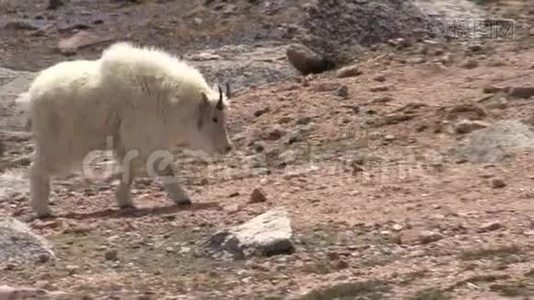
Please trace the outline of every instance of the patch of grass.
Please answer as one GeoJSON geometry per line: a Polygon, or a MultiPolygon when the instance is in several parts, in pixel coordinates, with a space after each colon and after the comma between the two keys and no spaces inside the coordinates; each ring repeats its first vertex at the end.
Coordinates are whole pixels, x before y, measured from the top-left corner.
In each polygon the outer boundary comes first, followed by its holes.
{"type": "Polygon", "coordinates": [[[388,284],[382,281],[374,281],[340,283],[320,290],[314,290],[300,298],[299,300],[329,300],[333,299],[340,300],[358,299],[375,300],[383,300],[391,288],[388,284]]]}
{"type": "Polygon", "coordinates": [[[523,254],[518,246],[512,245],[513,246],[508,246],[497,248],[485,248],[473,250],[466,251],[460,254],[460,259],[467,261],[477,260],[489,258],[491,259],[498,258],[505,260],[509,259],[511,255],[518,255],[523,254]]]}
{"type": "Polygon", "coordinates": [[[445,300],[452,299],[451,296],[446,293],[446,292],[436,288],[426,288],[424,289],[419,291],[415,293],[416,294],[412,297],[408,299],[410,300],[445,300]]]}

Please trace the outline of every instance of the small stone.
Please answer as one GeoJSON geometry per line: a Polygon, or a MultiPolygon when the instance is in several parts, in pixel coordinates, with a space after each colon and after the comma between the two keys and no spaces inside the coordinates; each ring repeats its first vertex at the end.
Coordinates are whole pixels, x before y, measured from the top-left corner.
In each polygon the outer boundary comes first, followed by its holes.
{"type": "Polygon", "coordinates": [[[443,235],[439,233],[431,231],[421,231],[418,237],[419,242],[423,244],[427,244],[430,243],[443,239],[443,235]]]}
{"type": "Polygon", "coordinates": [[[414,57],[416,58],[412,58],[407,61],[411,64],[421,64],[426,62],[426,59],[422,57],[414,57]]]}
{"type": "Polygon", "coordinates": [[[286,131],[279,127],[274,127],[269,131],[265,137],[265,140],[272,141],[278,140],[287,133],[286,132],[286,131]]]}
{"type": "Polygon", "coordinates": [[[301,44],[293,44],[288,47],[286,51],[286,55],[290,63],[299,71],[304,75],[315,74],[323,72],[334,67],[336,65],[332,61],[324,58],[320,56],[312,50],[305,46],[301,44]]]}
{"type": "Polygon", "coordinates": [[[302,136],[302,132],[301,130],[297,130],[289,135],[287,140],[287,144],[292,144],[303,140],[302,136]]]}
{"type": "Polygon", "coordinates": [[[261,141],[255,141],[252,146],[255,152],[260,153],[264,151],[266,147],[265,143],[261,141]]]}
{"type": "Polygon", "coordinates": [[[530,36],[534,36],[534,27],[533,27],[529,29],[529,34],[530,36]]]}
{"type": "Polygon", "coordinates": [[[295,123],[298,125],[306,125],[310,123],[312,119],[311,117],[305,116],[304,117],[298,118],[295,123]]]}
{"type": "Polygon", "coordinates": [[[521,87],[511,87],[507,89],[510,96],[518,98],[527,99],[533,96],[534,96],[534,86],[523,86],[521,87]]]}
{"type": "Polygon", "coordinates": [[[57,48],[59,52],[65,55],[72,55],[76,53],[79,49],[93,45],[108,40],[87,31],[80,31],[70,37],[60,40],[58,44],[57,48]]]}
{"type": "Polygon", "coordinates": [[[504,180],[500,178],[494,178],[490,180],[490,187],[494,189],[498,189],[506,187],[506,184],[504,180]]]}
{"type": "Polygon", "coordinates": [[[43,253],[38,255],[38,262],[41,263],[45,263],[49,261],[51,257],[50,256],[50,255],[46,253],[43,253]]]}
{"type": "Polygon", "coordinates": [[[534,236],[534,230],[527,230],[529,231],[524,231],[523,234],[527,236],[534,236]]]}
{"type": "Polygon", "coordinates": [[[227,212],[229,214],[234,214],[240,211],[241,210],[241,206],[238,204],[234,204],[227,205],[223,207],[223,210],[227,212]]]}
{"type": "Polygon", "coordinates": [[[504,90],[505,89],[501,88],[491,85],[486,85],[488,86],[484,86],[482,90],[484,94],[493,94],[498,93],[504,90]]]}
{"type": "Polygon", "coordinates": [[[49,0],[47,8],[49,10],[54,10],[64,5],[63,0],[49,0]]]}
{"type": "Polygon", "coordinates": [[[34,285],[36,287],[34,288],[41,289],[45,289],[49,288],[50,284],[47,280],[40,280],[36,281],[34,285]]]}
{"type": "Polygon", "coordinates": [[[197,17],[196,16],[193,20],[193,23],[197,26],[201,25],[203,22],[203,20],[201,18],[197,17]]]}
{"type": "Polygon", "coordinates": [[[216,54],[215,54],[204,52],[200,53],[198,53],[191,56],[190,59],[194,61],[209,61],[218,60],[222,59],[222,57],[216,54]]]}
{"type": "Polygon", "coordinates": [[[257,203],[266,202],[267,200],[267,196],[266,198],[265,194],[261,188],[255,188],[252,193],[251,196],[249,203],[257,203]]]}
{"type": "Polygon", "coordinates": [[[345,260],[341,259],[337,260],[336,260],[335,264],[335,268],[338,270],[340,270],[345,269],[349,267],[349,265],[345,260]]]}
{"type": "Polygon", "coordinates": [[[266,108],[262,108],[255,111],[254,114],[255,117],[259,117],[264,114],[270,111],[270,108],[268,107],[264,107],[266,108]]]}
{"type": "Polygon", "coordinates": [[[372,92],[383,92],[388,91],[390,90],[390,86],[386,85],[381,85],[383,86],[379,86],[371,87],[370,90],[372,92]]]}
{"type": "Polygon", "coordinates": [[[385,82],[386,80],[386,76],[382,74],[375,76],[373,79],[378,82],[385,82]]]}
{"type": "Polygon", "coordinates": [[[465,134],[481,129],[482,129],[487,127],[491,125],[489,123],[478,120],[472,120],[464,119],[456,123],[454,127],[455,133],[460,134],[465,134]]]}
{"type": "Polygon", "coordinates": [[[500,222],[498,221],[491,221],[493,222],[489,222],[482,225],[478,228],[477,232],[481,233],[484,232],[494,231],[500,229],[502,226],[500,222]]]}
{"type": "Polygon", "coordinates": [[[118,258],[118,251],[114,249],[112,249],[105,252],[104,256],[106,260],[117,260],[118,258]]]}
{"type": "Polygon", "coordinates": [[[465,61],[461,64],[461,67],[468,69],[473,69],[478,67],[479,65],[478,61],[477,61],[473,59],[469,59],[465,61]]]}
{"type": "Polygon", "coordinates": [[[393,231],[401,231],[403,228],[403,226],[399,224],[393,224],[391,228],[392,228],[393,231]]]}
{"type": "Polygon", "coordinates": [[[395,140],[395,136],[390,134],[388,135],[387,135],[384,137],[385,141],[390,142],[395,140]]]}
{"type": "Polygon", "coordinates": [[[376,98],[371,102],[373,103],[386,103],[390,102],[394,100],[393,97],[386,95],[385,96],[381,96],[376,98]]]}
{"type": "Polygon", "coordinates": [[[471,52],[481,52],[483,50],[483,46],[480,44],[471,44],[473,45],[469,45],[468,50],[471,52]]]}
{"type": "Polygon", "coordinates": [[[358,76],[362,74],[362,72],[357,65],[353,65],[345,67],[344,67],[337,71],[336,76],[339,78],[353,77],[358,76]]]}
{"type": "Polygon", "coordinates": [[[346,86],[342,86],[337,89],[336,89],[334,93],[335,95],[343,98],[347,98],[349,96],[348,91],[348,87],[346,86]]]}
{"type": "Polygon", "coordinates": [[[67,265],[65,268],[69,275],[73,275],[74,274],[78,271],[78,267],[74,265],[67,265]]]}

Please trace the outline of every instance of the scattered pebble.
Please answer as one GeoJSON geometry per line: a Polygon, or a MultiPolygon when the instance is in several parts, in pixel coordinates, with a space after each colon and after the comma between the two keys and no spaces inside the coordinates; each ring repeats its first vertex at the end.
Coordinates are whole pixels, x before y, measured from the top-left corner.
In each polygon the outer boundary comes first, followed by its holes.
{"type": "Polygon", "coordinates": [[[337,71],[336,75],[339,79],[340,78],[352,77],[357,76],[362,74],[362,72],[357,65],[353,65],[345,67],[344,67],[337,71]]]}
{"type": "Polygon", "coordinates": [[[382,74],[375,76],[373,79],[378,82],[385,82],[386,80],[386,76],[382,74]]]}
{"type": "Polygon", "coordinates": [[[423,231],[419,234],[418,239],[422,244],[426,244],[430,243],[443,239],[443,235],[437,232],[429,231],[423,231]]]}
{"type": "Polygon", "coordinates": [[[258,203],[265,202],[267,201],[267,197],[265,195],[264,191],[260,188],[255,188],[252,193],[250,199],[249,203],[258,203]]]}
{"type": "Polygon", "coordinates": [[[494,178],[490,180],[490,187],[494,189],[497,189],[506,187],[506,184],[504,180],[500,178],[494,178]]]}
{"type": "Polygon", "coordinates": [[[381,85],[383,86],[379,86],[371,87],[370,90],[372,92],[383,92],[388,91],[390,90],[390,86],[386,85],[381,85]]]}
{"type": "Polygon", "coordinates": [[[493,231],[494,231],[499,229],[503,227],[499,221],[493,221],[484,224],[479,227],[478,230],[479,233],[493,231]]]}
{"type": "Polygon", "coordinates": [[[468,69],[473,69],[478,67],[479,65],[478,61],[477,61],[473,59],[469,59],[465,61],[461,64],[461,67],[468,69]]]}
{"type": "Polygon", "coordinates": [[[335,95],[343,98],[347,98],[349,95],[348,91],[348,87],[346,86],[342,86],[337,89],[336,89],[334,93],[335,95]]]}
{"type": "Polygon", "coordinates": [[[105,259],[108,260],[117,260],[118,258],[118,251],[114,249],[110,249],[112,250],[107,250],[104,255],[105,259]]]}

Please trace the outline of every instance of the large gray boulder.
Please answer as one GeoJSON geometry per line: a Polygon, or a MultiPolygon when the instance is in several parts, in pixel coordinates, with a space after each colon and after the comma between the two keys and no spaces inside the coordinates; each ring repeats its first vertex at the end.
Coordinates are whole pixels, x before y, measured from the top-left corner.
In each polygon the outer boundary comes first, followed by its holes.
{"type": "Polygon", "coordinates": [[[530,149],[534,149],[534,132],[531,126],[516,120],[501,120],[489,127],[472,132],[466,136],[467,142],[457,145],[451,150],[453,154],[458,160],[467,161],[474,163],[495,163],[505,159],[511,157],[519,151],[530,149]]]}
{"type": "Polygon", "coordinates": [[[288,214],[284,209],[276,208],[262,214],[241,225],[219,232],[214,235],[208,240],[204,246],[204,252],[212,257],[226,259],[245,259],[254,256],[269,256],[283,254],[290,254],[294,252],[294,246],[291,240],[292,236],[292,231],[288,214]]]}
{"type": "Polygon", "coordinates": [[[33,232],[29,226],[19,220],[9,217],[0,217],[0,263],[10,260],[21,261],[41,261],[50,259],[55,257],[51,244],[41,236],[33,232]]]}

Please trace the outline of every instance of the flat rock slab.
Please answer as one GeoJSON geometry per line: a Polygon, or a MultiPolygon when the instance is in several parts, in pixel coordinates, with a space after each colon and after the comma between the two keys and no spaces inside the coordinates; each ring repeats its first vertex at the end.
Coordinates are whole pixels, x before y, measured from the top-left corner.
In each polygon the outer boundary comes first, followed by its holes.
{"type": "Polygon", "coordinates": [[[0,205],[4,201],[9,199],[10,196],[15,193],[25,192],[29,192],[29,179],[25,178],[23,172],[7,171],[0,174],[0,205]]]}
{"type": "Polygon", "coordinates": [[[519,121],[513,120],[505,120],[497,122],[489,127],[475,131],[467,135],[468,143],[457,145],[452,151],[457,159],[474,163],[495,163],[512,156],[519,151],[534,148],[534,132],[530,126],[519,121]]]}
{"type": "Polygon", "coordinates": [[[292,229],[290,225],[290,221],[287,211],[277,208],[266,212],[256,217],[245,223],[227,230],[221,231],[215,234],[208,240],[204,246],[203,252],[215,258],[230,259],[234,260],[245,259],[254,256],[269,256],[283,254],[290,254],[294,252],[294,246],[291,240],[292,236],[292,229]]]}
{"type": "Polygon", "coordinates": [[[43,261],[43,256],[47,259],[55,257],[55,256],[50,243],[41,236],[33,232],[29,226],[19,220],[9,217],[0,217],[0,262],[4,262],[8,260],[25,261],[43,261]]]}
{"type": "Polygon", "coordinates": [[[67,294],[60,292],[53,292],[43,289],[28,287],[16,287],[5,285],[0,285],[0,300],[12,300],[35,299],[63,299],[59,296],[64,296],[67,294]]]}

